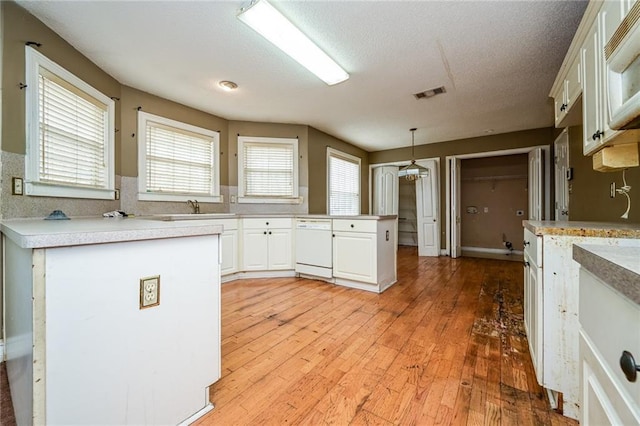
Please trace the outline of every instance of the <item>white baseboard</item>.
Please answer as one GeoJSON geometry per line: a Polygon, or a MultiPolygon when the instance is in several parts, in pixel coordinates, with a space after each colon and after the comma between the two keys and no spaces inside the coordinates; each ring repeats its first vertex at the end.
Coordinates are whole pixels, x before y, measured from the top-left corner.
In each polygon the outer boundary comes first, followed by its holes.
{"type": "Polygon", "coordinates": [[[445,249],[441,249],[440,252],[440,256],[448,256],[449,254],[447,250],[445,249]]]}
{"type": "Polygon", "coordinates": [[[186,426],[190,425],[214,409],[214,408],[213,404],[209,403],[203,408],[179,424],[179,426],[186,426]]]}
{"type": "Polygon", "coordinates": [[[5,361],[4,350],[4,342],[1,338],[0,341],[0,362],[4,362],[5,361]]]}
{"type": "Polygon", "coordinates": [[[464,251],[491,254],[502,254],[507,255],[511,254],[516,255],[523,255],[523,251],[515,250],[511,251],[507,249],[486,248],[480,247],[466,247],[464,246],[460,248],[464,251]]]}

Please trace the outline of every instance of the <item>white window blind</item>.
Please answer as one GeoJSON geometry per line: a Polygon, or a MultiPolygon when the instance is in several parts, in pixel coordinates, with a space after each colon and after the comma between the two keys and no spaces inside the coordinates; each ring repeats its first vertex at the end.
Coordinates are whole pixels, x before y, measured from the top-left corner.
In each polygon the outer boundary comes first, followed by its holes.
{"type": "Polygon", "coordinates": [[[360,212],[360,159],[356,157],[348,155],[332,149],[328,149],[328,175],[329,215],[358,215],[360,212]]]}
{"type": "Polygon", "coordinates": [[[239,147],[239,192],[240,202],[298,202],[298,167],[297,154],[298,140],[287,138],[238,137],[239,147]]]}
{"type": "Polygon", "coordinates": [[[262,196],[289,197],[293,196],[293,148],[288,144],[255,144],[249,143],[244,145],[244,170],[245,196],[262,196]]]}
{"type": "Polygon", "coordinates": [[[214,198],[219,195],[217,154],[219,139],[219,133],[140,111],[138,116],[139,136],[141,143],[139,147],[140,198],[145,200],[178,201],[197,197],[202,201],[222,201],[214,198]]]}
{"type": "Polygon", "coordinates": [[[33,196],[45,196],[75,198],[114,199],[115,191],[114,153],[115,139],[115,104],[113,100],[31,47],[25,46],[25,78],[27,83],[25,91],[26,139],[25,172],[25,194],[33,196]]]}
{"type": "Polygon", "coordinates": [[[52,183],[102,188],[107,187],[106,176],[105,144],[107,128],[107,105],[103,104],[41,67],[39,78],[39,104],[40,148],[39,181],[45,183],[52,183]]]}
{"type": "Polygon", "coordinates": [[[147,191],[154,192],[165,192],[185,194],[197,194],[208,195],[212,193],[213,182],[214,152],[212,140],[207,138],[163,126],[152,122],[147,122],[147,168],[146,172],[147,184],[147,191]]]}

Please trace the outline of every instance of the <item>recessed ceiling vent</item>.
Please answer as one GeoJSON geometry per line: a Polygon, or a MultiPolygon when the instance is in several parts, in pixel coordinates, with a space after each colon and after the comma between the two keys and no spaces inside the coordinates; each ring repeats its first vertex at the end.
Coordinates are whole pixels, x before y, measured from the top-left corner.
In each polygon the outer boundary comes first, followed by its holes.
{"type": "Polygon", "coordinates": [[[446,90],[444,86],[443,86],[431,89],[422,92],[416,93],[413,96],[418,100],[432,97],[446,92],[446,90]]]}

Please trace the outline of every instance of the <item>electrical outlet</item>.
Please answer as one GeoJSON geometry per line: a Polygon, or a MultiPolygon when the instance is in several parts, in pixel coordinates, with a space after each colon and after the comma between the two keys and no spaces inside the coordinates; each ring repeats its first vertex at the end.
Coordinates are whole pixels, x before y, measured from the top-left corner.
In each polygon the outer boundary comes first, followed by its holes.
{"type": "Polygon", "coordinates": [[[158,275],[156,276],[148,277],[140,279],[140,309],[142,309],[154,306],[158,306],[160,302],[160,276],[158,275]]]}
{"type": "Polygon", "coordinates": [[[119,189],[115,189],[114,194],[114,198],[115,200],[119,200],[120,198],[120,191],[119,189]]]}
{"type": "Polygon", "coordinates": [[[15,195],[23,195],[23,179],[18,177],[13,177],[12,180],[12,194],[15,195]]]}

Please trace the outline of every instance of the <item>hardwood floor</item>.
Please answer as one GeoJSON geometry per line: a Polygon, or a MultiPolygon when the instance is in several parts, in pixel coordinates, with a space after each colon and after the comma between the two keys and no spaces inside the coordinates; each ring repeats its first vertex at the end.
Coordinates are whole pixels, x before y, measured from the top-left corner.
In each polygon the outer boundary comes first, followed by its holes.
{"type": "MultiPolygon", "coordinates": [[[[399,282],[380,295],[334,286],[323,282],[296,278],[245,280],[224,284],[222,288],[223,377],[210,389],[215,409],[196,424],[202,425],[283,424],[319,425],[368,424],[570,425],[577,423],[549,410],[544,394],[536,382],[522,326],[522,265],[517,262],[464,258],[418,258],[414,248],[400,248],[398,262],[399,282]]],[[[0,412],[0,425],[16,424],[5,397],[0,412]]],[[[8,392],[4,368],[0,368],[0,392],[8,392]]]]}
{"type": "Polygon", "coordinates": [[[222,379],[211,387],[211,399],[216,408],[199,421],[197,425],[258,424],[416,424],[421,425],[454,424],[524,424],[543,425],[578,424],[546,408],[546,398],[535,378],[522,325],[523,273],[521,263],[480,259],[418,258],[414,248],[400,248],[398,262],[399,282],[380,295],[340,287],[317,281],[296,278],[235,281],[222,286],[222,379]]]}

